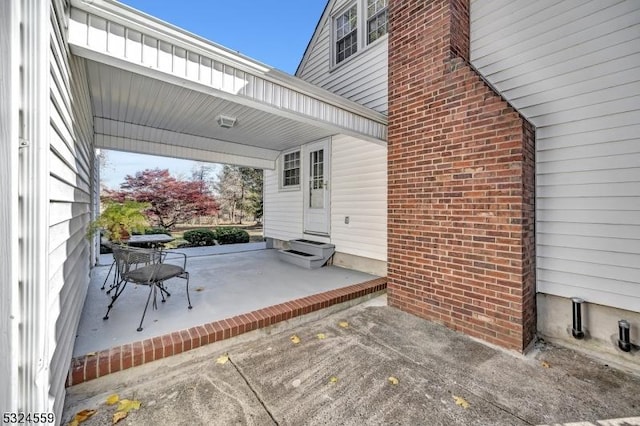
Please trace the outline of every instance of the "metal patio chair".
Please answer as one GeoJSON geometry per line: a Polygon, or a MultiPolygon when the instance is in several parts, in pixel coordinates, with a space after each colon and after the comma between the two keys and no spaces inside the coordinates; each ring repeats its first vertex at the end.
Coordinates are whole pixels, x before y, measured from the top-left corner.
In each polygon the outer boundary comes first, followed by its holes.
{"type": "Polygon", "coordinates": [[[142,331],[142,326],[152,293],[154,297],[153,306],[157,310],[157,293],[159,289],[163,304],[170,295],[165,286],[165,281],[174,278],[181,278],[186,280],[186,289],[188,304],[188,309],[192,309],[189,292],[189,274],[186,270],[186,254],[180,253],[172,253],[168,258],[168,253],[158,250],[137,248],[125,246],[113,246],[113,253],[118,278],[114,287],[115,292],[103,320],[108,319],[110,311],[129,283],[149,286],[149,292],[140,323],[136,331],[142,331]],[[181,265],[166,263],[167,260],[176,261],[172,258],[180,260],[181,265]]]}
{"type": "MultiPolygon", "coordinates": [[[[113,280],[106,293],[106,294],[110,294],[111,291],[115,288],[118,281],[118,276],[117,269],[114,271],[116,264],[115,257],[111,265],[103,283],[101,290],[105,290],[107,282],[113,271],[113,280]]],[[[113,252],[113,248],[117,245],[113,243],[105,238],[104,237],[101,241],[100,245],[107,248],[113,252]]]]}

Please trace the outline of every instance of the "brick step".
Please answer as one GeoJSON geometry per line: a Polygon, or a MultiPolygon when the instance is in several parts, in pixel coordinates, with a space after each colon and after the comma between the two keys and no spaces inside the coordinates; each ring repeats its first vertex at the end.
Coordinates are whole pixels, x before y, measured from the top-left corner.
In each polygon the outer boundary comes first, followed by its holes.
{"type": "Polygon", "coordinates": [[[328,308],[337,309],[345,308],[352,304],[375,296],[386,290],[387,282],[386,276],[356,284],[256,310],[248,313],[159,336],[138,341],[76,357],[72,359],[66,385],[72,386],[117,372],[172,356],[206,345],[225,340],[260,329],[267,329],[270,335],[277,326],[287,327],[290,320],[328,308]]]}

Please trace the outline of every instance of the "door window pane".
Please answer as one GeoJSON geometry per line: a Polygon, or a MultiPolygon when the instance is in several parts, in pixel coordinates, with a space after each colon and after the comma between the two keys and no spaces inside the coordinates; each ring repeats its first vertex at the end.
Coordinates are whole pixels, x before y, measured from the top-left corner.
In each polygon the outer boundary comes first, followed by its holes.
{"type": "Polygon", "coordinates": [[[310,160],[309,191],[309,208],[324,208],[324,156],[324,151],[321,150],[310,152],[309,162],[310,160]]]}

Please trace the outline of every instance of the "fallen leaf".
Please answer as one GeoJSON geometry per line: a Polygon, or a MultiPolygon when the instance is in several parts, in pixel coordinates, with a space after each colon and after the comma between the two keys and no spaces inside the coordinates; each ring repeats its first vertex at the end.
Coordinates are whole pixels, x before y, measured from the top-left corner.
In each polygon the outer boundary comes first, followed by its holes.
{"type": "Polygon", "coordinates": [[[324,333],[320,333],[316,335],[318,336],[317,337],[319,340],[326,339],[326,335],[324,333]]]}
{"type": "Polygon", "coordinates": [[[224,364],[228,362],[229,358],[228,354],[224,354],[217,358],[216,363],[219,364],[224,364]]]}
{"type": "Polygon", "coordinates": [[[337,383],[339,379],[335,376],[331,376],[333,377],[330,377],[329,382],[332,383],[337,383]]]}
{"type": "Polygon", "coordinates": [[[108,405],[113,405],[119,402],[119,397],[117,394],[113,394],[108,397],[107,396],[106,403],[108,405]]]}
{"type": "Polygon", "coordinates": [[[542,361],[541,364],[542,367],[545,368],[549,368],[552,366],[546,361],[542,361]]]}
{"type": "Polygon", "coordinates": [[[67,426],[79,426],[79,424],[77,420],[73,419],[67,426]]]}
{"type": "Polygon", "coordinates": [[[338,323],[339,326],[343,328],[347,328],[349,327],[349,323],[346,321],[342,321],[338,323]]]}
{"type": "Polygon", "coordinates": [[[141,402],[137,400],[133,400],[123,399],[122,401],[121,399],[117,408],[117,411],[123,411],[127,413],[132,410],[137,410],[141,407],[141,402]]]}
{"type": "Polygon", "coordinates": [[[299,344],[301,340],[297,335],[294,335],[290,337],[291,342],[294,344],[299,344]]]}
{"type": "Polygon", "coordinates": [[[388,380],[392,385],[396,385],[400,382],[399,381],[396,377],[390,376],[388,379],[388,380]]]}
{"type": "Polygon", "coordinates": [[[470,405],[464,398],[453,395],[453,398],[455,402],[455,404],[460,406],[465,409],[468,409],[470,405]]]}
{"type": "Polygon", "coordinates": [[[201,292],[205,290],[205,288],[203,287],[196,287],[194,290],[198,292],[201,292]]]}
{"type": "Polygon", "coordinates": [[[88,357],[96,356],[97,354],[97,352],[88,352],[90,353],[86,353],[85,356],[88,357]]]}
{"type": "Polygon", "coordinates": [[[117,411],[113,414],[112,423],[112,424],[116,424],[117,423],[128,416],[128,413],[125,411],[117,411]]]}
{"type": "Polygon", "coordinates": [[[92,416],[98,411],[90,409],[85,409],[75,414],[73,421],[78,422],[76,423],[81,423],[85,421],[92,416]]]}

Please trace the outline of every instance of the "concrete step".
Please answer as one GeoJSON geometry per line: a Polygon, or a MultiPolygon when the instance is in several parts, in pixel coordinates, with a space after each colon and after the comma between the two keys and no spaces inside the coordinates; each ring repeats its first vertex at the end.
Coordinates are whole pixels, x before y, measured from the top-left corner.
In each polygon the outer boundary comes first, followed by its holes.
{"type": "Polygon", "coordinates": [[[299,252],[306,253],[318,256],[328,260],[330,256],[334,253],[335,249],[335,245],[329,243],[325,243],[321,242],[304,239],[289,240],[290,249],[299,252]]]}
{"type": "Polygon", "coordinates": [[[316,269],[322,267],[326,263],[326,259],[320,256],[289,249],[290,250],[279,250],[279,256],[280,260],[308,269],[316,269]]]}
{"type": "Polygon", "coordinates": [[[290,249],[286,250],[279,250],[279,258],[284,261],[290,263],[309,269],[315,269],[324,266],[335,251],[335,245],[326,243],[303,239],[289,240],[290,249]]]}

